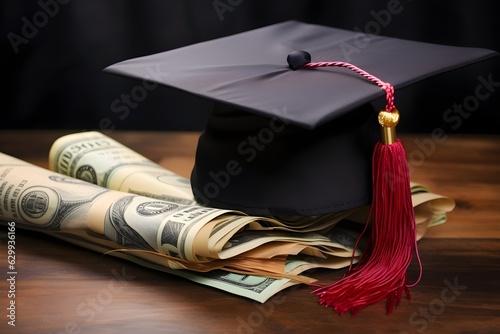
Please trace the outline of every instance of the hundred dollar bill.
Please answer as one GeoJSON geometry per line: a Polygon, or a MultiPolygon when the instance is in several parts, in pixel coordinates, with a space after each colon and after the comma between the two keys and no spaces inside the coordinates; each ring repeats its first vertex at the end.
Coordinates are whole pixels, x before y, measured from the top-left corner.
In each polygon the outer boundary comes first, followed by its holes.
{"type": "Polygon", "coordinates": [[[127,192],[186,205],[195,203],[189,181],[182,177],[166,169],[100,132],[91,131],[66,135],[56,140],[51,147],[49,154],[49,169],[59,173],[83,180],[107,188],[127,192]]]}
{"type": "Polygon", "coordinates": [[[2,204],[0,208],[0,218],[25,223],[48,230],[77,229],[88,228],[97,232],[103,230],[104,214],[95,209],[102,204],[109,203],[125,195],[120,193],[113,193],[107,189],[91,185],[83,181],[59,174],[50,172],[17,159],[0,153],[0,197],[2,204]]]}

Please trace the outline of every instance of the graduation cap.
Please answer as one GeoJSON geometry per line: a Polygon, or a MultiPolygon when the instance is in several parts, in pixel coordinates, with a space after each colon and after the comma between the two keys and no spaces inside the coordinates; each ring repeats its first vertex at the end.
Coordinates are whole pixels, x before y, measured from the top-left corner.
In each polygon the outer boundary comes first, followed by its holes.
{"type": "Polygon", "coordinates": [[[210,206],[240,210],[253,215],[295,215],[308,216],[332,213],[372,204],[370,238],[359,265],[351,267],[344,278],[328,286],[316,289],[321,301],[341,314],[349,311],[354,314],[365,305],[387,298],[389,313],[408,287],[406,271],[416,251],[415,228],[405,151],[394,130],[399,118],[394,99],[396,90],[437,74],[459,68],[498,55],[492,50],[446,46],[371,35],[293,21],[282,23],[161,53],[128,60],[109,66],[105,71],[153,82],[189,93],[214,102],[214,108],[205,130],[200,137],[191,179],[193,191],[198,201],[210,206]]]}

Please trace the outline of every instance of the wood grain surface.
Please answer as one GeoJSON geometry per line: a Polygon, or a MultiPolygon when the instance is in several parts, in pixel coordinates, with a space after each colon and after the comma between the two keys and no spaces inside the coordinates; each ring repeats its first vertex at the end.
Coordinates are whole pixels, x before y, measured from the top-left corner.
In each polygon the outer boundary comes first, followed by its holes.
{"type": "MultiPolygon", "coordinates": [[[[412,179],[430,187],[432,191],[455,199],[458,207],[448,215],[447,224],[431,228],[418,245],[424,268],[422,282],[411,290],[413,301],[404,300],[392,315],[386,316],[383,302],[364,309],[354,319],[348,315],[341,317],[332,311],[319,305],[309,286],[304,285],[287,289],[262,304],[239,297],[174,276],[150,270],[126,261],[95,253],[47,236],[20,230],[16,230],[16,327],[8,326],[7,241],[7,228],[0,228],[0,333],[297,333],[500,333],[500,136],[449,136],[436,138],[429,135],[403,135],[403,139],[408,153],[412,179]]],[[[175,172],[188,177],[193,165],[198,133],[154,132],[111,132],[109,136],[175,172]]],[[[52,142],[60,136],[76,131],[1,131],[0,136],[0,151],[43,167],[48,167],[47,157],[52,142]]],[[[318,270],[313,274],[325,282],[340,278],[345,271],[318,270]]],[[[412,265],[409,273],[411,279],[418,276],[418,266],[412,265]]]]}

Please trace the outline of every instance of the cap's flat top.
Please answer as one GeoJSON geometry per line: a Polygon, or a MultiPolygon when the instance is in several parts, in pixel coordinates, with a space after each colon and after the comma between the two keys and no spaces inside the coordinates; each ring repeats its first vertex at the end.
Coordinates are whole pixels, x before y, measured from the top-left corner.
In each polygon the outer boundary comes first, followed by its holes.
{"type": "Polygon", "coordinates": [[[231,105],[243,110],[270,117],[276,116],[306,128],[312,128],[329,121],[358,106],[384,95],[380,88],[366,79],[344,68],[323,68],[291,70],[286,61],[287,55],[293,51],[304,50],[312,54],[312,62],[327,61],[347,61],[391,84],[397,89],[436,74],[458,68],[497,55],[493,50],[446,46],[398,39],[374,35],[368,35],[334,28],[288,21],[262,28],[165,52],[121,62],[108,67],[105,71],[141,79],[145,79],[188,92],[201,97],[231,105]]]}

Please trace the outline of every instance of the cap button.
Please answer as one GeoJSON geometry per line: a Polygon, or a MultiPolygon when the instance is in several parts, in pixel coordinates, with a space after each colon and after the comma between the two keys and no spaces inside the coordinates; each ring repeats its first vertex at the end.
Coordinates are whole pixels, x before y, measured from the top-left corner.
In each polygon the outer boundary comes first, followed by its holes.
{"type": "Polygon", "coordinates": [[[292,51],[287,57],[287,61],[291,69],[294,70],[298,69],[306,64],[311,62],[311,56],[308,52],[304,51],[292,51]]]}

